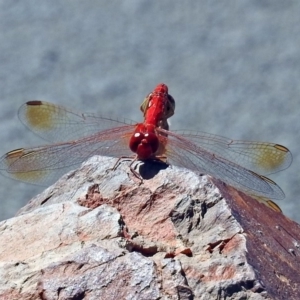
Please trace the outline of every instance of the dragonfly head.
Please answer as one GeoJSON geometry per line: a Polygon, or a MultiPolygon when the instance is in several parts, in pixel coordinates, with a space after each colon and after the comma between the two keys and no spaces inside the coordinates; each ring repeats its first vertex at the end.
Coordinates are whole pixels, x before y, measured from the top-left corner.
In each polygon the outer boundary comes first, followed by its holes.
{"type": "Polygon", "coordinates": [[[129,146],[132,151],[137,154],[138,158],[142,160],[145,160],[150,158],[155,154],[159,147],[159,141],[157,136],[152,128],[145,127],[142,123],[141,125],[143,126],[138,126],[136,129],[129,142],[129,146]]]}

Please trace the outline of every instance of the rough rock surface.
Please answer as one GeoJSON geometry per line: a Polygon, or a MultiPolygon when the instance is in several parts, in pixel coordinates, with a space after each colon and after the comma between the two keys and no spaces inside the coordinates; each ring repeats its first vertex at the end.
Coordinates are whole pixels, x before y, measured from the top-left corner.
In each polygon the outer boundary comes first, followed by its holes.
{"type": "Polygon", "coordinates": [[[16,217],[0,223],[0,299],[198,299],[300,299],[300,229],[299,225],[240,192],[206,176],[199,176],[189,171],[153,162],[135,164],[144,179],[143,183],[130,171],[125,161],[114,171],[105,171],[114,165],[115,159],[93,157],[78,170],[65,175],[58,182],[30,201],[16,217]]]}

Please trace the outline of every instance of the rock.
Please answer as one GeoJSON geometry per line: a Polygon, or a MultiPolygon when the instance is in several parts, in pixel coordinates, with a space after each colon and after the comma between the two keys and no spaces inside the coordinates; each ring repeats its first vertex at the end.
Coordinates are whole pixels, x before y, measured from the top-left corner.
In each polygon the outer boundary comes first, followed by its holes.
{"type": "Polygon", "coordinates": [[[93,157],[78,170],[65,175],[55,184],[33,199],[13,218],[0,223],[0,299],[220,299],[300,299],[300,241],[299,225],[248,196],[207,176],[200,176],[188,170],[171,167],[156,162],[136,163],[136,167],[140,166],[139,171],[145,179],[141,182],[130,170],[125,161],[114,171],[106,171],[116,163],[113,158],[93,157]]]}

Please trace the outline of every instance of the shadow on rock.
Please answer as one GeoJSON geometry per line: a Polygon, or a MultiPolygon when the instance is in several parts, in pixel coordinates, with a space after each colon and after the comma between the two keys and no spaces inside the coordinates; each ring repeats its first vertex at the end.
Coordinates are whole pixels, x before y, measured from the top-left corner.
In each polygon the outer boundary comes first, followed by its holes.
{"type": "Polygon", "coordinates": [[[170,166],[169,165],[163,162],[159,161],[152,161],[148,160],[150,161],[145,161],[141,164],[137,167],[139,167],[139,171],[138,171],[142,178],[147,180],[152,178],[158,174],[160,170],[163,170],[170,166]]]}

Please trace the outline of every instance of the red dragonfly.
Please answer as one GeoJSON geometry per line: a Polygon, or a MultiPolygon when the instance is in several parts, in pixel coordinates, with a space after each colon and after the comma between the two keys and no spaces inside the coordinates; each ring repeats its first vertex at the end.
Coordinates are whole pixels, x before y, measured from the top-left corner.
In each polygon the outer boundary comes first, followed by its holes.
{"type": "Polygon", "coordinates": [[[268,205],[276,210],[281,210],[270,199],[284,199],[284,193],[276,183],[263,175],[274,173],[286,169],[292,163],[292,156],[289,150],[282,145],[271,143],[233,140],[219,136],[202,132],[190,131],[169,131],[168,118],[174,114],[175,102],[173,98],[168,92],[168,87],[164,84],[158,84],[152,93],[146,97],[141,107],[145,118],[143,123],[134,123],[129,121],[113,119],[93,114],[81,113],[56,105],[42,101],[29,101],[19,108],[19,117],[22,123],[44,139],[56,143],[33,148],[22,148],[11,151],[0,158],[0,170],[5,170],[7,175],[12,178],[32,183],[39,184],[47,181],[55,171],[81,163],[93,155],[105,155],[119,158],[135,154],[135,158],[141,160],[156,159],[160,160],[166,158],[168,163],[183,167],[212,176],[239,190],[255,196],[259,201],[266,202],[270,201],[268,205]]]}

